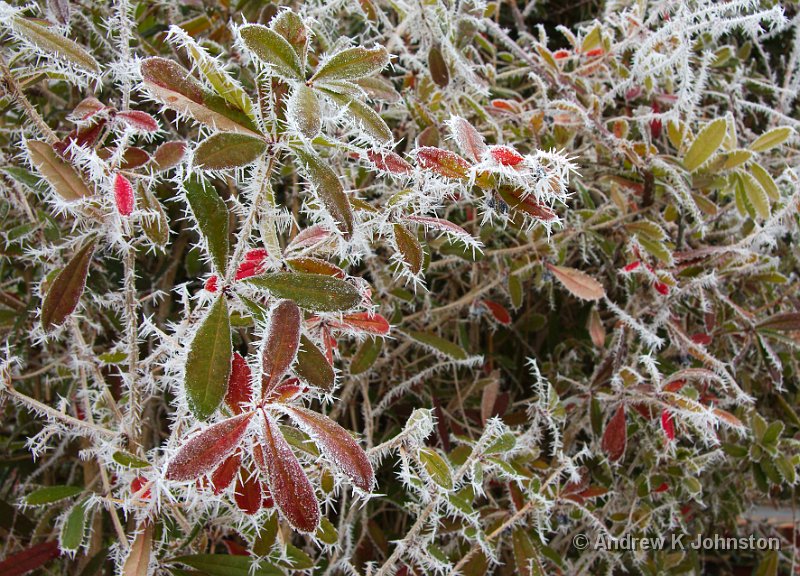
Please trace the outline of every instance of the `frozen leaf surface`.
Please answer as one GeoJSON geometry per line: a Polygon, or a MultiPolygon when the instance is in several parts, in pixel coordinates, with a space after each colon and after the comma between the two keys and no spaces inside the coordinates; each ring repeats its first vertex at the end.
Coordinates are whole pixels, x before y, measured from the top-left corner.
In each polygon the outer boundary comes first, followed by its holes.
{"type": "Polygon", "coordinates": [[[319,525],[320,511],[315,492],[294,453],[271,416],[265,414],[264,419],[262,448],[263,452],[263,461],[270,491],[277,507],[292,527],[299,531],[306,533],[314,533],[319,525]]]}
{"type": "Polygon", "coordinates": [[[294,406],[286,406],[285,411],[297,424],[304,431],[317,443],[322,454],[326,456],[333,465],[350,478],[354,485],[365,492],[369,492],[375,487],[375,479],[374,472],[365,452],[347,431],[332,420],[308,409],[294,406]]]}
{"type": "Polygon", "coordinates": [[[230,322],[227,302],[224,295],[220,295],[215,300],[191,343],[186,363],[184,385],[190,410],[198,419],[205,420],[214,413],[226,394],[231,365],[232,356],[230,322]]]}
{"type": "Polygon", "coordinates": [[[221,463],[238,447],[244,435],[253,416],[253,413],[245,413],[222,421],[212,425],[192,437],[182,445],[176,454],[170,461],[165,474],[167,479],[175,481],[186,481],[195,479],[210,472],[221,463]]]}

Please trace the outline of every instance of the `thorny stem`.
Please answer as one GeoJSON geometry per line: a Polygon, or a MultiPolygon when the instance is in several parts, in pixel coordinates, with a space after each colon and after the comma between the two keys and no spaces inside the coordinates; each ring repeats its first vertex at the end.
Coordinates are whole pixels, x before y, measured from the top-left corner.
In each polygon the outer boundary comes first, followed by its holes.
{"type": "Polygon", "coordinates": [[[112,438],[116,436],[115,432],[89,422],[78,419],[58,411],[51,407],[14,389],[6,373],[3,378],[3,382],[2,391],[37,412],[43,413],[53,419],[75,428],[79,430],[82,429],[91,434],[98,434],[112,438]]]}
{"type": "MultiPolygon", "coordinates": [[[[383,565],[373,576],[388,576],[395,565],[407,548],[407,543],[414,540],[423,529],[428,519],[438,506],[442,499],[442,494],[436,494],[432,500],[420,514],[415,522],[402,540],[398,542],[393,552],[383,565]]],[[[454,486],[459,484],[482,449],[484,444],[488,441],[488,436],[485,436],[476,443],[470,455],[453,476],[453,484],[454,486]]]]}
{"type": "MultiPolygon", "coordinates": [[[[234,276],[244,252],[249,238],[252,232],[255,221],[263,202],[267,201],[273,208],[274,200],[270,180],[275,161],[275,156],[271,156],[264,170],[262,185],[253,201],[249,211],[241,228],[234,254],[230,261],[224,282],[229,283],[234,276]]],[[[279,258],[280,248],[275,235],[275,225],[270,215],[267,225],[268,246],[267,251],[271,258],[279,258]]]]}
{"type": "Polygon", "coordinates": [[[15,100],[20,106],[25,114],[34,124],[42,136],[46,139],[49,144],[54,144],[59,140],[54,131],[50,128],[24,94],[10,70],[4,57],[0,53],[0,69],[6,86],[11,92],[15,100]]]}
{"type": "Polygon", "coordinates": [[[141,406],[141,399],[139,395],[137,374],[138,370],[139,351],[138,342],[138,326],[136,288],[135,282],[136,278],[136,258],[134,246],[128,246],[124,257],[125,309],[128,362],[128,387],[130,396],[129,405],[129,413],[131,420],[130,441],[135,450],[141,454],[142,447],[139,435],[140,431],[134,427],[140,422],[141,406]]]}
{"type": "MultiPolygon", "coordinates": [[[[89,391],[85,369],[81,365],[79,371],[83,396],[84,410],[87,420],[90,424],[94,425],[94,417],[92,407],[89,398],[89,391]]],[[[121,544],[123,548],[128,549],[128,544],[124,530],[120,521],[115,507],[111,506],[108,509],[111,516],[114,527],[121,544]]],[[[103,486],[104,492],[107,495],[111,493],[111,486],[107,472],[101,462],[97,461],[96,465],[100,474],[103,486]]],[[[73,325],[74,331],[80,338],[80,333],[75,322],[73,325]]]]}

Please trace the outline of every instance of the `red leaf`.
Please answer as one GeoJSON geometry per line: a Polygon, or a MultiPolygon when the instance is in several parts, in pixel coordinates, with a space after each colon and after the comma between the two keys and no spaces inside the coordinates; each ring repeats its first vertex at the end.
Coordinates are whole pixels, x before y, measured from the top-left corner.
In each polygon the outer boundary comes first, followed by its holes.
{"type": "Polygon", "coordinates": [[[623,268],[624,272],[628,273],[632,272],[637,269],[641,265],[641,261],[634,261],[623,268]]]}
{"type": "Polygon", "coordinates": [[[238,352],[234,352],[232,360],[232,366],[225,398],[225,402],[235,414],[239,414],[243,412],[242,404],[247,404],[252,401],[252,395],[251,372],[250,368],[246,361],[238,352]]]}
{"type": "Polygon", "coordinates": [[[192,480],[212,470],[238,446],[247,429],[253,413],[245,413],[212,425],[207,428],[184,443],[169,463],[165,477],[170,480],[181,481],[192,480]]]}
{"type": "Polygon", "coordinates": [[[297,250],[315,245],[325,240],[330,236],[330,232],[321,226],[318,225],[314,225],[299,232],[289,244],[287,249],[297,250]]]}
{"type": "Polygon", "coordinates": [[[464,118],[453,116],[450,122],[450,127],[457,144],[462,152],[474,162],[479,162],[487,149],[483,136],[464,118]]]}
{"type": "Polygon", "coordinates": [[[496,321],[503,325],[507,326],[511,324],[511,316],[506,308],[497,302],[486,300],[482,300],[481,302],[490,312],[496,321]]]}
{"type": "Polygon", "coordinates": [[[264,262],[267,256],[266,250],[262,249],[255,249],[247,252],[244,260],[237,269],[235,280],[239,280],[253,276],[264,272],[264,262]]]}
{"type": "Polygon", "coordinates": [[[669,288],[665,283],[659,282],[654,283],[654,288],[661,294],[665,296],[669,294],[669,288]]]}
{"type": "Polygon", "coordinates": [[[617,461],[623,456],[626,447],[627,439],[626,416],[624,406],[620,406],[614,415],[610,420],[604,432],[602,439],[602,449],[608,454],[611,461],[617,461]]]}
{"type": "Polygon", "coordinates": [[[265,483],[262,483],[262,494],[263,498],[262,503],[262,508],[266,509],[270,509],[274,507],[275,503],[270,491],[268,487],[265,483]]]}
{"type": "Polygon", "coordinates": [[[213,275],[208,278],[204,284],[204,289],[214,294],[218,289],[218,277],[215,275],[213,275]]]}
{"type": "Polygon", "coordinates": [[[374,472],[365,452],[348,432],[331,419],[304,408],[291,406],[286,406],[284,410],[302,430],[309,434],[319,447],[321,452],[328,457],[332,464],[351,479],[354,485],[365,492],[369,492],[374,488],[375,482],[374,472]]]}
{"type": "Polygon", "coordinates": [[[491,156],[494,161],[504,166],[515,166],[524,161],[524,156],[523,156],[513,148],[506,146],[492,146],[490,149],[491,156]]]}
{"type": "Polygon", "coordinates": [[[667,482],[662,482],[662,483],[652,491],[655,493],[661,493],[666,491],[670,488],[667,482]]]}
{"type": "Polygon", "coordinates": [[[533,194],[526,194],[521,190],[508,187],[500,187],[499,192],[502,199],[513,208],[526,213],[535,218],[546,221],[552,220],[556,217],[556,213],[551,209],[545,205],[538,202],[533,194]]]}
{"type": "Polygon", "coordinates": [[[344,279],[346,275],[344,271],[339,267],[329,262],[318,258],[306,256],[288,259],[286,261],[290,268],[296,271],[301,272],[315,274],[323,274],[337,278],[344,279]]]}
{"type": "Polygon", "coordinates": [[[254,514],[260,510],[262,505],[262,500],[261,483],[257,474],[248,468],[242,467],[239,475],[234,493],[234,498],[237,505],[243,512],[250,515],[254,514]]]}
{"type": "Polygon", "coordinates": [[[44,565],[50,560],[60,555],[60,553],[57,541],[49,541],[35,545],[16,553],[7,556],[4,561],[0,562],[0,574],[7,576],[20,576],[37,569],[44,565]]]}
{"type": "Polygon", "coordinates": [[[273,309],[266,332],[262,360],[264,380],[264,387],[262,391],[262,397],[266,397],[271,390],[290,367],[296,356],[299,346],[302,316],[299,307],[292,300],[281,300],[273,309]]]}
{"type": "Polygon", "coordinates": [[[159,146],[154,155],[154,159],[157,169],[163,171],[175,166],[180,163],[186,154],[187,144],[181,141],[170,141],[159,146]]]}
{"type": "Polygon", "coordinates": [[[691,336],[691,340],[696,344],[706,346],[712,343],[712,338],[709,334],[705,333],[698,333],[691,336]]]}
{"type": "Polygon", "coordinates": [[[257,457],[256,462],[263,466],[268,480],[268,485],[275,503],[282,514],[294,529],[307,533],[315,532],[319,524],[320,512],[315,492],[292,449],[282,435],[276,423],[264,412],[264,421],[261,463],[257,457]]]}
{"type": "Polygon", "coordinates": [[[99,112],[108,108],[104,104],[94,97],[87,97],[78,104],[74,109],[71,115],[72,118],[78,120],[83,121],[88,119],[99,112]]]}
{"type": "Polygon", "coordinates": [[[134,194],[133,187],[130,182],[122,175],[118,173],[115,177],[113,188],[116,205],[118,212],[123,216],[128,216],[132,213],[134,205],[134,194]]]}
{"type": "Polygon", "coordinates": [[[71,144],[85,148],[90,148],[97,142],[107,122],[105,118],[102,118],[94,124],[79,127],[70,132],[64,139],[53,144],[53,149],[67,159],[71,159],[72,155],[67,151],[71,144]]]}
{"type": "Polygon", "coordinates": [[[661,414],[661,425],[666,435],[669,440],[675,440],[675,427],[673,418],[671,414],[668,410],[663,410],[661,414]]]}
{"type": "Polygon", "coordinates": [[[425,169],[431,170],[444,177],[455,179],[466,179],[470,165],[465,159],[454,153],[440,148],[426,146],[422,147],[417,150],[417,160],[420,166],[425,169]]]}
{"type": "Polygon", "coordinates": [[[343,316],[341,323],[336,322],[332,323],[338,326],[343,326],[356,329],[366,333],[384,336],[389,333],[390,327],[389,323],[381,314],[371,314],[367,312],[360,312],[343,316]]]}
{"type": "Polygon", "coordinates": [[[413,169],[410,164],[396,153],[388,151],[369,150],[367,154],[368,159],[380,170],[396,174],[407,174],[411,173],[413,169]]]}
{"type": "Polygon", "coordinates": [[[122,121],[138,131],[141,132],[151,133],[159,130],[159,125],[153,117],[144,112],[136,110],[128,111],[119,112],[116,116],[117,119],[122,121]]]}
{"type": "Polygon", "coordinates": [[[252,262],[261,263],[267,258],[268,254],[267,250],[262,248],[256,248],[248,251],[245,255],[245,261],[252,262]]]}
{"type": "Polygon", "coordinates": [[[681,379],[671,382],[667,383],[663,388],[664,391],[671,392],[675,393],[679,391],[686,385],[686,380],[681,379]]]}
{"type": "Polygon", "coordinates": [[[225,547],[228,554],[230,555],[245,556],[249,556],[250,552],[243,546],[237,542],[233,540],[226,539],[222,541],[222,542],[225,547]]]}
{"type": "Polygon", "coordinates": [[[661,119],[656,118],[656,119],[651,120],[650,125],[651,132],[651,136],[653,140],[657,140],[660,136],[662,131],[662,123],[661,119]]]}
{"type": "Polygon", "coordinates": [[[522,112],[519,103],[510,100],[500,99],[493,99],[490,103],[492,107],[496,108],[496,109],[515,114],[522,112]]]}
{"type": "Polygon", "coordinates": [[[241,464],[241,456],[239,450],[224,460],[212,473],[210,479],[212,489],[215,494],[219,494],[225,490],[234,480],[241,464]]]}
{"type": "MultiPolygon", "coordinates": [[[[132,494],[138,493],[148,482],[147,478],[140,476],[138,476],[132,480],[130,486],[130,490],[132,494]]],[[[139,499],[144,500],[149,500],[151,496],[151,492],[148,488],[138,496],[139,499]]]]}
{"type": "Polygon", "coordinates": [[[309,388],[299,384],[301,383],[298,378],[293,378],[286,381],[273,389],[270,394],[266,399],[267,402],[272,403],[283,403],[288,402],[296,398],[309,388]]]}

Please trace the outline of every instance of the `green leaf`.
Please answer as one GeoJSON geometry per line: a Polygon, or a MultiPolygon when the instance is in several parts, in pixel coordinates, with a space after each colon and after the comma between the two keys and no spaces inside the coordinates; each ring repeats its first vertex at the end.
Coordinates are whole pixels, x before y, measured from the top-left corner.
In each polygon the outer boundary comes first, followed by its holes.
{"type": "Polygon", "coordinates": [[[750,172],[752,175],[758,182],[772,201],[777,201],[780,197],[778,188],[772,176],[758,163],[752,163],[750,166],[750,172]]]}
{"type": "Polygon", "coordinates": [[[307,570],[315,567],[314,562],[310,556],[300,549],[290,543],[287,544],[285,549],[287,561],[285,562],[280,562],[281,565],[294,570],[307,570]]]}
{"type": "Polygon", "coordinates": [[[203,178],[192,178],[185,184],[186,198],[202,235],[206,241],[207,246],[217,271],[221,275],[225,274],[227,265],[229,249],[229,235],[228,228],[229,216],[226,204],[218,194],[215,188],[203,178]]]}
{"type": "Polygon", "coordinates": [[[457,345],[434,334],[426,332],[412,331],[407,334],[413,339],[420,343],[456,360],[465,360],[468,356],[467,352],[462,348],[457,345]]]}
{"type": "Polygon", "coordinates": [[[261,61],[271,66],[276,73],[288,79],[297,80],[302,80],[304,76],[298,54],[287,40],[277,32],[259,24],[247,24],[239,29],[240,35],[246,47],[261,61]]]}
{"type": "Polygon", "coordinates": [[[76,169],[61,158],[50,145],[43,141],[27,140],[26,144],[31,162],[43,176],[57,194],[67,201],[75,201],[93,194],[91,190],[76,169]]]}
{"type": "Polygon", "coordinates": [[[75,496],[83,491],[83,487],[61,485],[63,486],[51,486],[39,489],[27,495],[24,499],[24,503],[29,506],[38,506],[55,502],[75,496]]]}
{"type": "Polygon", "coordinates": [[[294,91],[289,101],[290,116],[295,120],[302,134],[308,138],[313,138],[320,132],[321,126],[321,113],[319,101],[313,89],[301,83],[294,91]]]}
{"type": "Polygon", "coordinates": [[[717,150],[721,145],[727,131],[728,124],[726,118],[720,118],[708,123],[707,123],[697,136],[687,152],[683,161],[684,166],[689,172],[693,172],[705,163],[717,150]]]}
{"type": "Polygon", "coordinates": [[[71,551],[76,551],[80,547],[84,537],[86,526],[86,501],[75,504],[68,512],[66,518],[62,526],[60,536],[60,546],[62,550],[71,551]]]}
{"type": "Polygon", "coordinates": [[[308,40],[308,31],[302,20],[297,14],[290,10],[283,10],[271,21],[270,25],[272,29],[286,39],[294,49],[299,58],[303,58],[308,40]]]}
{"type": "Polygon", "coordinates": [[[268,562],[260,561],[257,569],[250,569],[254,559],[248,556],[209,554],[197,554],[175,558],[171,562],[183,564],[201,571],[208,576],[282,576],[284,572],[268,562]]]}
{"type": "Polygon", "coordinates": [[[169,242],[169,225],[166,213],[157,197],[145,186],[140,186],[140,208],[142,212],[146,212],[140,220],[141,227],[148,239],[158,246],[163,248],[169,242]]]}
{"type": "Polygon", "coordinates": [[[84,290],[95,243],[93,238],[75,254],[66,266],[62,269],[51,283],[43,302],[41,312],[41,323],[45,331],[64,323],[75,309],[84,290]]]}
{"type": "Polygon", "coordinates": [[[250,98],[239,83],[231,77],[229,73],[219,64],[217,60],[210,56],[204,48],[187,35],[181,38],[181,42],[185,47],[189,55],[202,74],[220,96],[233,106],[247,114],[251,119],[255,119],[255,108],[250,98]]]}
{"type": "Polygon", "coordinates": [[[750,150],[757,152],[763,152],[779,146],[791,137],[793,131],[791,127],[779,127],[768,131],[757,138],[749,147],[750,150]]]}
{"type": "Polygon", "coordinates": [[[313,342],[303,334],[300,340],[301,345],[297,355],[297,361],[294,370],[297,376],[310,385],[329,391],[332,389],[335,381],[335,374],[333,368],[328,362],[325,356],[313,342]]]}
{"type": "Polygon", "coordinates": [[[286,298],[294,301],[302,308],[317,311],[330,312],[347,310],[353,308],[361,301],[361,297],[357,289],[351,284],[343,280],[326,275],[303,273],[278,272],[247,278],[246,281],[265,289],[278,298],[286,298]]]}
{"type": "Polygon", "coordinates": [[[194,164],[204,170],[224,170],[248,165],[258,159],[266,150],[266,142],[262,139],[248,134],[223,132],[212,135],[199,144],[194,152],[194,164]]]}
{"type": "Polygon", "coordinates": [[[120,451],[116,451],[112,456],[114,461],[123,466],[134,468],[146,468],[150,466],[150,463],[126,452],[120,451]]]}
{"type": "Polygon", "coordinates": [[[208,90],[184,68],[174,61],[158,57],[152,57],[144,60],[141,65],[141,69],[144,85],[154,98],[168,107],[182,114],[187,114],[199,122],[219,131],[248,133],[256,136],[260,135],[257,127],[249,116],[241,110],[231,105],[222,97],[208,90]]]}
{"type": "Polygon", "coordinates": [[[435,483],[447,490],[453,489],[453,484],[450,466],[442,456],[432,449],[428,448],[422,448],[419,452],[419,459],[428,474],[435,483]]]}
{"type": "Polygon", "coordinates": [[[72,40],[63,36],[55,31],[34,21],[18,16],[11,18],[11,28],[18,35],[44,51],[57,57],[75,64],[84,69],[94,73],[100,73],[101,69],[94,57],[81,46],[72,40]]]}
{"type": "Polygon", "coordinates": [[[313,182],[316,186],[317,193],[326,209],[337,224],[339,230],[345,238],[349,238],[352,234],[354,227],[354,216],[350,202],[337,175],[333,171],[319,156],[301,149],[294,149],[295,153],[313,182]]]}
{"type": "Polygon", "coordinates": [[[316,537],[324,543],[330,545],[335,545],[338,541],[338,532],[332,523],[326,517],[322,517],[321,520],[320,525],[316,533],[316,537]]]}
{"type": "Polygon", "coordinates": [[[540,574],[538,568],[539,562],[537,561],[538,557],[534,544],[530,537],[523,527],[514,530],[512,534],[512,543],[513,551],[516,567],[516,573],[520,576],[532,576],[540,574]]]}
{"type": "Polygon", "coordinates": [[[486,454],[501,453],[507,452],[514,448],[516,444],[516,437],[510,432],[502,435],[487,448],[485,452],[486,454]]]}
{"type": "Polygon", "coordinates": [[[380,77],[370,77],[357,80],[354,82],[363,89],[371,99],[385,101],[392,103],[399,101],[401,97],[390,81],[380,77]]]}
{"type": "Polygon", "coordinates": [[[370,368],[378,358],[382,349],[383,343],[383,338],[367,338],[362,344],[352,359],[350,366],[350,375],[356,375],[361,374],[370,368]]]}
{"type": "Polygon", "coordinates": [[[776,550],[772,550],[765,553],[755,572],[755,576],[778,576],[779,560],[779,552],[776,550]]]}
{"type": "Polygon", "coordinates": [[[739,175],[741,179],[745,196],[759,218],[766,219],[770,217],[770,207],[769,198],[765,191],[754,177],[750,173],[742,172],[739,175]]]}
{"type": "Polygon", "coordinates": [[[394,238],[398,248],[408,268],[412,274],[417,274],[421,271],[424,257],[423,249],[416,236],[400,224],[394,224],[394,238]]]}
{"type": "Polygon", "coordinates": [[[442,88],[446,88],[450,81],[450,75],[448,67],[441,50],[440,46],[438,44],[431,47],[428,54],[428,63],[431,76],[435,83],[442,88]]]}
{"type": "Polygon", "coordinates": [[[40,177],[25,169],[17,166],[4,166],[1,170],[6,173],[18,182],[24,185],[34,191],[42,191],[46,190],[45,184],[40,177]]]}
{"type": "Polygon", "coordinates": [[[225,295],[221,294],[213,304],[191,343],[185,369],[185,389],[190,410],[199,420],[204,420],[213,414],[225,396],[231,367],[232,351],[229,313],[225,295]]]}
{"type": "Polygon", "coordinates": [[[379,71],[389,63],[389,55],[384,47],[377,47],[369,49],[360,46],[343,50],[325,61],[317,70],[310,82],[326,82],[336,80],[354,80],[369,76],[379,71]]]}
{"type": "Polygon", "coordinates": [[[384,143],[391,140],[392,134],[386,123],[376,111],[356,98],[349,95],[323,89],[324,93],[339,106],[345,109],[347,113],[362,129],[379,142],[384,143]]]}

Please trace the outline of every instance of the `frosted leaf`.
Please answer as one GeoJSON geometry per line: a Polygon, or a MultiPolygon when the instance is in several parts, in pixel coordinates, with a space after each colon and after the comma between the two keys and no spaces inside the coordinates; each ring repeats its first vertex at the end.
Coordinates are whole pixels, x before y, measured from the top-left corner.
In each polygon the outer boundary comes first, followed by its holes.
{"type": "Polygon", "coordinates": [[[375,485],[374,471],[364,451],[347,431],[332,420],[315,412],[300,407],[288,406],[283,409],[295,422],[302,430],[308,433],[331,463],[339,470],[350,478],[355,486],[366,492],[371,492],[375,485]]]}
{"type": "Polygon", "coordinates": [[[224,460],[239,444],[246,431],[252,417],[254,413],[245,413],[212,425],[191,438],[188,442],[184,443],[169,463],[165,476],[168,480],[181,481],[193,480],[209,472],[224,460]]]}
{"type": "Polygon", "coordinates": [[[277,507],[292,527],[301,532],[308,533],[315,532],[319,524],[320,512],[315,492],[297,458],[272,417],[264,413],[261,463],[257,460],[267,477],[270,491],[277,507]]]}

